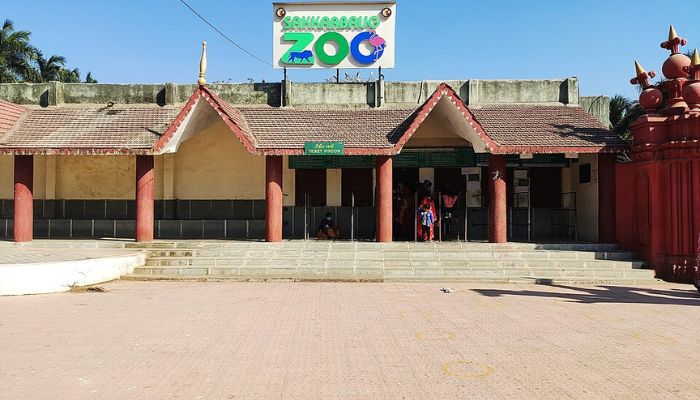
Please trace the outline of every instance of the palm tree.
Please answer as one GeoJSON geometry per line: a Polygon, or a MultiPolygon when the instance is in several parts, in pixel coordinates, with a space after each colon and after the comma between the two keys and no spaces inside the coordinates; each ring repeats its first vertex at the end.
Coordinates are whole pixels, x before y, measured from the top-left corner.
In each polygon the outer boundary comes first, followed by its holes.
{"type": "Polygon", "coordinates": [[[85,83],[97,83],[97,80],[96,80],[92,77],[91,72],[88,72],[85,78],[85,83]]]}
{"type": "Polygon", "coordinates": [[[33,82],[40,82],[59,81],[61,78],[61,70],[64,69],[65,61],[65,57],[56,55],[52,55],[47,59],[40,50],[35,49],[33,59],[35,66],[30,72],[27,80],[33,82]]]}
{"type": "Polygon", "coordinates": [[[72,70],[65,68],[61,68],[59,75],[59,81],[66,83],[81,83],[80,77],[80,73],[77,67],[72,70]]]}
{"type": "Polygon", "coordinates": [[[610,101],[610,116],[611,129],[620,137],[627,141],[631,141],[632,137],[629,127],[631,123],[644,113],[644,111],[637,101],[633,101],[621,95],[614,95],[610,101]]]}
{"type": "Polygon", "coordinates": [[[26,31],[15,31],[13,22],[7,18],[4,22],[0,31],[0,83],[7,82],[16,82],[23,79],[30,69],[30,57],[33,53],[33,49],[29,42],[30,36],[30,32],[26,31]]]}

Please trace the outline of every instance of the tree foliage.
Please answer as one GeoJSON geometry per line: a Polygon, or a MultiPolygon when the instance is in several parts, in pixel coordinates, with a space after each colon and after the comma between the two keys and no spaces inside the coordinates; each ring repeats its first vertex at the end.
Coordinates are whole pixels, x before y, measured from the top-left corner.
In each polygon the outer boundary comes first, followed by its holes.
{"type": "MultiPolygon", "coordinates": [[[[66,67],[66,58],[59,55],[51,55],[46,57],[42,51],[31,45],[30,41],[31,33],[27,31],[16,31],[13,22],[7,18],[4,22],[0,31],[0,83],[29,82],[38,83],[42,82],[57,81],[71,83],[81,83],[79,68],[70,69],[66,67]]],[[[91,83],[97,83],[89,71],[84,82],[91,83]]]]}
{"type": "Polygon", "coordinates": [[[610,101],[610,116],[611,129],[620,137],[629,142],[632,140],[631,132],[629,127],[632,122],[642,115],[644,111],[637,101],[631,100],[621,95],[614,95],[610,101]]]}

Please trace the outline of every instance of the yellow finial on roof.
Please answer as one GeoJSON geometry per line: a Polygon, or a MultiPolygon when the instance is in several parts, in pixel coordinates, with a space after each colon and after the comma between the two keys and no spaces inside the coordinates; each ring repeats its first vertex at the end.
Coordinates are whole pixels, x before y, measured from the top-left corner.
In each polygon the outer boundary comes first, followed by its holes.
{"type": "Polygon", "coordinates": [[[693,55],[691,59],[691,65],[694,66],[700,66],[700,56],[698,53],[697,47],[694,51],[693,55]]]}
{"type": "Polygon", "coordinates": [[[674,27],[671,25],[669,29],[669,33],[668,40],[669,42],[678,37],[678,36],[674,27]]]}
{"type": "Polygon", "coordinates": [[[206,73],[207,64],[206,53],[206,43],[204,40],[202,43],[202,52],[200,61],[199,74],[199,78],[197,82],[200,85],[205,85],[206,83],[206,77],[205,79],[206,73]]]}
{"type": "Polygon", "coordinates": [[[642,66],[640,65],[638,61],[635,61],[635,65],[636,75],[638,76],[646,72],[642,66]]]}

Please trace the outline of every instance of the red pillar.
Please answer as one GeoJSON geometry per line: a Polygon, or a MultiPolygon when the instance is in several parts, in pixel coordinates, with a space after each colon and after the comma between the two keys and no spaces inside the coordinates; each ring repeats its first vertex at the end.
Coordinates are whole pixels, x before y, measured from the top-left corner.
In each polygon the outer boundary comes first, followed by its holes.
{"type": "Polygon", "coordinates": [[[393,179],[392,175],[393,169],[393,162],[391,156],[376,156],[376,174],[377,196],[375,208],[377,213],[376,224],[376,240],[379,242],[392,242],[392,189],[393,179]]]}
{"type": "Polygon", "coordinates": [[[615,171],[616,154],[605,154],[601,153],[598,156],[598,240],[601,243],[616,243],[615,209],[616,183],[615,171]]]}
{"type": "Polygon", "coordinates": [[[282,231],[283,217],[282,215],[283,207],[282,186],[283,160],[282,156],[266,156],[266,215],[265,219],[266,227],[266,241],[271,242],[278,242],[282,240],[282,231]]]}
{"type": "Polygon", "coordinates": [[[33,239],[33,155],[14,155],[14,242],[27,242],[33,239]]]}
{"type": "Polygon", "coordinates": [[[154,240],[154,160],[153,156],[147,155],[136,155],[136,210],[135,233],[137,242],[150,241],[154,240]]]}
{"type": "Polygon", "coordinates": [[[506,155],[501,155],[489,154],[489,187],[490,191],[489,196],[489,242],[496,243],[503,243],[507,241],[507,205],[506,182],[506,155]]]}

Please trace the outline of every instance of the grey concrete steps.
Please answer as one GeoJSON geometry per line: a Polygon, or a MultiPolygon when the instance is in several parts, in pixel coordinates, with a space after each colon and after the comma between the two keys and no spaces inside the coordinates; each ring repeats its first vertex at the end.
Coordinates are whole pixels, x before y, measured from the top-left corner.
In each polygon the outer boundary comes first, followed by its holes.
{"type": "Polygon", "coordinates": [[[529,267],[552,268],[591,268],[616,269],[640,269],[644,267],[644,263],[639,261],[623,261],[580,259],[543,260],[535,259],[466,259],[462,260],[454,259],[441,260],[429,259],[424,260],[418,259],[334,259],[274,258],[229,258],[207,257],[151,257],[146,262],[146,267],[191,267],[224,266],[235,267],[255,265],[273,265],[293,267],[308,265],[320,265],[328,267],[336,266],[377,268],[428,267],[457,268],[510,268],[529,267]]]}
{"type": "Polygon", "coordinates": [[[168,249],[166,250],[149,250],[154,258],[168,257],[181,258],[193,257],[202,258],[244,258],[257,257],[283,259],[288,258],[298,258],[321,257],[329,259],[427,259],[431,258],[448,260],[453,259],[544,259],[585,259],[631,261],[638,259],[636,253],[624,251],[602,251],[596,252],[578,251],[525,250],[521,251],[503,250],[484,251],[448,250],[414,251],[372,251],[360,250],[354,251],[336,250],[245,250],[207,249],[168,249]]]}
{"type": "Polygon", "coordinates": [[[137,268],[125,279],[214,280],[267,280],[271,279],[373,281],[435,281],[554,282],[620,283],[637,282],[655,283],[654,272],[646,269],[635,253],[621,250],[615,244],[541,244],[519,243],[496,244],[486,243],[388,243],[297,241],[277,243],[210,241],[174,241],[147,243],[127,243],[126,247],[147,249],[151,255],[145,266],[137,268]]]}
{"type": "Polygon", "coordinates": [[[457,250],[546,250],[569,251],[615,251],[620,248],[615,244],[575,243],[548,244],[528,243],[504,243],[500,244],[476,242],[443,242],[425,243],[403,242],[386,243],[364,242],[304,241],[285,241],[277,243],[271,243],[255,241],[220,241],[216,240],[194,241],[158,241],[145,243],[125,242],[124,246],[128,248],[161,249],[227,249],[250,250],[281,250],[286,249],[297,250],[301,249],[316,250],[342,250],[355,251],[359,250],[404,251],[408,250],[419,251],[438,250],[442,251],[457,250]]]}
{"type": "Polygon", "coordinates": [[[390,266],[385,266],[375,263],[359,264],[355,263],[341,264],[272,264],[260,262],[246,262],[236,265],[229,264],[173,265],[148,265],[136,268],[135,272],[152,273],[156,271],[172,271],[191,270],[206,271],[214,269],[221,270],[225,269],[242,271],[263,270],[272,272],[293,270],[302,271],[328,271],[357,269],[376,270],[386,274],[397,275],[419,273],[423,274],[435,271],[443,271],[447,273],[461,274],[461,271],[495,271],[499,273],[515,275],[521,273],[531,273],[535,271],[541,274],[550,273],[554,274],[567,273],[584,273],[607,274],[611,276],[634,275],[646,276],[651,274],[653,276],[654,271],[646,269],[622,268],[612,268],[606,265],[590,266],[583,265],[569,266],[544,266],[539,264],[525,265],[513,265],[505,266],[499,263],[466,263],[462,265],[440,265],[406,264],[390,266]]]}

